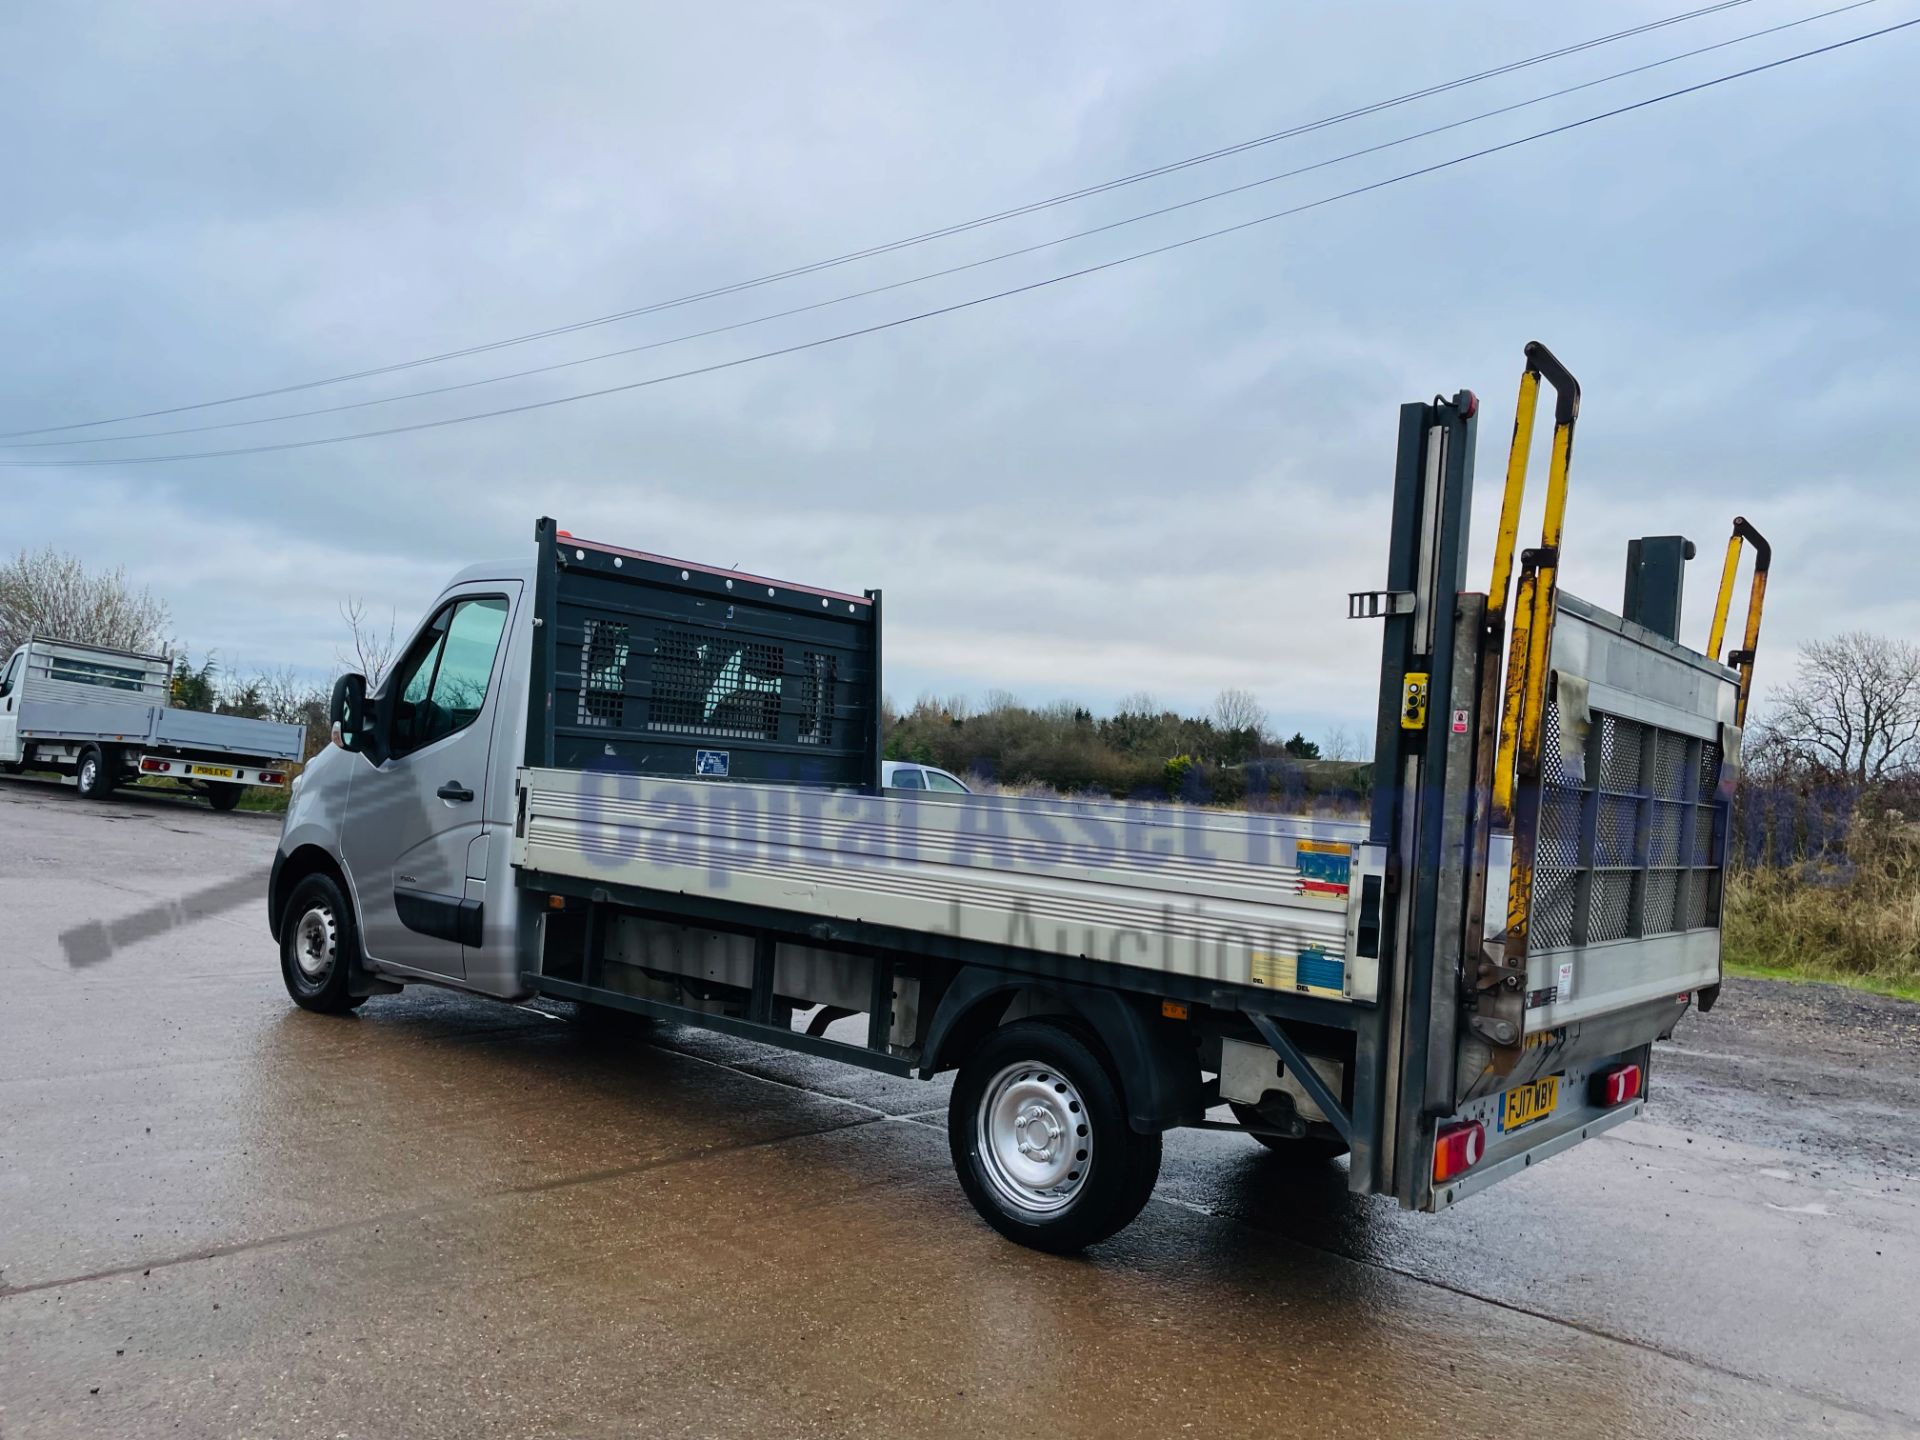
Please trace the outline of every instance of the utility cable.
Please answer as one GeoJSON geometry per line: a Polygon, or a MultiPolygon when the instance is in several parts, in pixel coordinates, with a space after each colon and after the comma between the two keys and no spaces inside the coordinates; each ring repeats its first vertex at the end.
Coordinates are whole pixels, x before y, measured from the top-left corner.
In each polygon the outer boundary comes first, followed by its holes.
{"type": "Polygon", "coordinates": [[[364,379],[572,333],[779,282],[990,225],[1220,159],[1594,48],[1748,4],[1752,0],[1721,0],[1712,4],[1610,33],[1315,120],[1038,201],[807,264],[669,299],[497,340],[309,381],[193,403],[81,422],[0,432],[0,440],[98,427],[216,407],[364,379]]]}
{"type": "Polygon", "coordinates": [[[52,460],[0,458],[0,468],[69,468],[162,463],[298,450],[439,428],[555,407],[733,369],[757,362],[816,349],[1040,290],[1340,202],[1575,130],[1920,25],[1916,18],[1657,95],[1241,222],[1021,285],[889,320],[798,343],[636,381],[496,409],[334,436],[194,452],[128,457],[52,460]]]}
{"type": "Polygon", "coordinates": [[[6,448],[21,450],[96,445],[252,427],[358,410],[464,391],[643,353],[777,321],[943,278],[1118,229],[1371,155],[1596,87],[1873,4],[1879,0],[1854,0],[1848,4],[1717,42],[1326,159],[1103,224],[959,264],[775,312],[631,346],[471,380],[363,400],[251,418],[107,436],[93,436],[23,442],[6,448]]]}

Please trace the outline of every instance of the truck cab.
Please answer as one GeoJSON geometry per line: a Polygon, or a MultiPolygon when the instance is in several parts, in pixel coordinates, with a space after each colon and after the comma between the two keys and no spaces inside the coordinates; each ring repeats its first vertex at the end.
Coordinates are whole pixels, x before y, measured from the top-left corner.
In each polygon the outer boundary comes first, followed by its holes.
{"type": "Polygon", "coordinates": [[[519,923],[507,849],[513,828],[514,776],[523,742],[532,628],[528,604],[532,567],[525,561],[472,566],[458,574],[433,603],[360,713],[343,720],[358,750],[329,744],[294,783],[272,876],[271,907],[278,929],[287,898],[310,876],[327,876],[351,912],[336,904],[307,922],[315,935],[350,927],[367,969],[390,980],[444,981],[502,998],[520,996],[519,923]]]}
{"type": "Polygon", "coordinates": [[[0,669],[0,769],[12,774],[22,768],[24,753],[19,736],[19,683],[27,647],[21,646],[14,651],[0,669]]]}

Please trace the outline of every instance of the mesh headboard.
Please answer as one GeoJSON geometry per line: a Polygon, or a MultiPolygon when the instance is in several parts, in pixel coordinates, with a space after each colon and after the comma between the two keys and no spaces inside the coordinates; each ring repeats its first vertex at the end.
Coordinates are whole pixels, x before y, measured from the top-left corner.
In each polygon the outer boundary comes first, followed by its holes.
{"type": "Polygon", "coordinates": [[[873,786],[878,782],[880,676],[879,597],[824,590],[574,539],[543,523],[536,585],[535,692],[528,734],[527,763],[723,781],[769,781],[839,787],[873,786]]]}

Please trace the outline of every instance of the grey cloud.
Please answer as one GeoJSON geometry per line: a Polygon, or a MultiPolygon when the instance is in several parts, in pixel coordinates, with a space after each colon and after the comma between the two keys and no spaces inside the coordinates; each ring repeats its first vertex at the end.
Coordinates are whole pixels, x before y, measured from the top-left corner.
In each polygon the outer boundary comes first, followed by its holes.
{"type": "MultiPolygon", "coordinates": [[[[760,366],[514,418],[322,449],[141,469],[1,472],[4,544],[49,541],[129,568],[169,595],[183,636],[240,664],[330,665],[342,593],[411,615],[467,559],[521,550],[537,513],[611,540],[888,594],[894,687],[1111,697],[1136,688],[1195,704],[1226,684],[1253,687],[1282,724],[1364,716],[1372,632],[1343,620],[1345,591],[1377,584],[1397,404],[1467,384],[1485,398],[1472,579],[1481,581],[1521,343],[1547,339],[1588,386],[1567,547],[1570,587],[1612,602],[1628,535],[1684,530],[1713,558],[1736,511],[1778,534],[1773,647],[1853,623],[1920,629],[1920,596],[1893,584],[1916,540],[1906,441],[1920,284],[1907,258],[1920,198],[1908,80],[1918,40],[1903,36],[1071,285],[760,366]]],[[[0,229],[0,427],[156,406],[305,379],[682,293],[1052,193],[1662,13],[1648,4],[1579,15],[1508,3],[1440,24],[1416,5],[1323,8],[1289,18],[1256,4],[1176,9],[787,5],[721,13],[581,5],[512,12],[455,7],[31,7],[0,21],[0,125],[29,141],[0,154],[12,223],[0,229]]],[[[235,411],[236,417],[485,374],[680,333],[1038,240],[1787,17],[1758,6],[884,261],[559,340],[235,411]]],[[[1784,37],[1095,241],[753,331],[506,386],[276,427],[276,436],[316,435],[618,383],[935,305],[1236,219],[1880,22],[1873,8],[1784,37]]],[[[1711,559],[1692,576],[1694,623],[1713,582],[1711,559]]],[[[190,437],[213,448],[265,431],[190,437]]]]}

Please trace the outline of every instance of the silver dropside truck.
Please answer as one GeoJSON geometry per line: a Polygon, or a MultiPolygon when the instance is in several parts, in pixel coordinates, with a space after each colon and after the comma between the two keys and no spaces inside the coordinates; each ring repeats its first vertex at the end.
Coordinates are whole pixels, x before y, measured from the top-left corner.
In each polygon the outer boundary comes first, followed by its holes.
{"type": "Polygon", "coordinates": [[[1578,390],[1548,351],[1529,346],[1490,593],[1464,590],[1476,403],[1470,392],[1402,408],[1387,588],[1349,597],[1349,615],[1384,621],[1373,808],[1356,821],[1163,805],[888,791],[881,786],[881,597],[788,583],[577,539],[540,520],[533,557],[463,571],[437,600],[377,693],[350,674],[334,690],[335,741],[296,782],[270,884],[269,916],[288,990],[301,1007],[336,1013],[415,981],[702,1027],[905,1076],[955,1071],[948,1133],[959,1179],[984,1219],[1017,1242],[1067,1251],[1111,1236],[1146,1203],[1169,1127],[1230,1127],[1302,1165],[1347,1155],[1350,1188],[1435,1211],[1640,1112],[1655,1042],[1719,990],[1722,858],[1767,555],[1757,532],[1739,521],[1707,654],[1676,642],[1685,542],[1673,536],[1633,542],[1623,615],[1559,592],[1555,579],[1578,390]],[[1544,543],[1525,552],[1509,599],[1534,408],[1545,380],[1557,397],[1544,543]],[[1745,649],[1717,661],[1742,535],[1758,552],[1745,649]]]}
{"type": "Polygon", "coordinates": [[[0,770],[49,770],[74,777],[81,797],[105,798],[116,786],[146,777],[164,778],[205,796],[216,811],[234,810],[247,787],[281,788],[304,752],[305,726],[169,707],[172,667],[168,657],[36,636],[17,649],[0,669],[0,770]]]}

